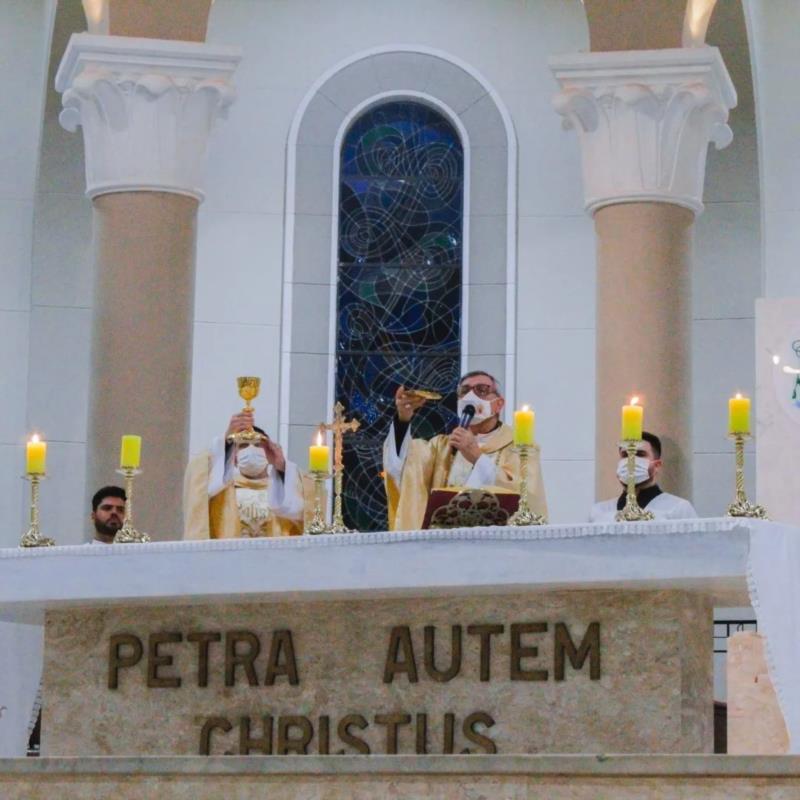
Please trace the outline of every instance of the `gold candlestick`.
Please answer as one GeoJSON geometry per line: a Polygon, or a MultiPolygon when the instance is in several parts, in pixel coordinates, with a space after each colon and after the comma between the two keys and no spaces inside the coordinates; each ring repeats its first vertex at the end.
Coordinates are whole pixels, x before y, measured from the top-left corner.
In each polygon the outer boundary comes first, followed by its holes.
{"type": "Polygon", "coordinates": [[[635,458],[640,441],[633,439],[623,441],[627,452],[627,485],[626,502],[624,508],[616,513],[615,518],[616,522],[650,521],[655,518],[653,513],[639,506],[636,493],[635,472],[635,458]]]}
{"type": "MultiPolygon", "coordinates": [[[[259,395],[261,378],[252,376],[237,377],[237,386],[239,395],[245,402],[245,407],[241,410],[245,413],[251,413],[254,411],[251,401],[259,395]]],[[[241,431],[231,434],[227,438],[228,442],[241,443],[253,443],[262,441],[265,437],[251,427],[249,430],[241,431]]]]}
{"type": "Polygon", "coordinates": [[[332,532],[331,526],[327,524],[323,507],[324,488],[325,482],[331,475],[325,471],[314,470],[310,472],[314,481],[314,508],[312,520],[304,529],[304,533],[312,535],[327,534],[332,532]]]}
{"type": "Polygon", "coordinates": [[[518,445],[513,449],[519,454],[520,466],[519,497],[518,509],[509,519],[507,524],[513,526],[539,526],[547,523],[546,518],[536,513],[530,508],[528,494],[528,464],[530,445],[518,445]]]}
{"type": "Polygon", "coordinates": [[[22,477],[29,481],[31,485],[30,516],[30,526],[28,530],[21,538],[19,546],[27,548],[32,547],[42,547],[53,546],[56,544],[53,539],[42,535],[40,530],[39,513],[39,486],[41,481],[45,478],[45,474],[33,473],[28,473],[22,477]]]}
{"type": "Polygon", "coordinates": [[[735,501],[728,507],[727,516],[734,517],[743,517],[761,519],[768,519],[766,510],[763,506],[749,502],[746,496],[744,485],[744,444],[746,439],[750,438],[750,434],[744,433],[733,433],[729,436],[735,441],[735,501]]]}
{"type": "Polygon", "coordinates": [[[346,432],[356,432],[361,424],[356,420],[345,421],[344,416],[344,407],[341,402],[337,402],[334,407],[334,415],[332,424],[324,424],[322,428],[333,431],[334,449],[334,511],[332,523],[329,532],[336,533],[344,533],[357,532],[344,525],[342,507],[343,459],[343,437],[346,432]]]}
{"type": "Polygon", "coordinates": [[[133,480],[135,476],[141,473],[141,470],[129,467],[124,467],[116,471],[125,477],[125,492],[126,496],[125,511],[125,516],[122,527],[115,535],[113,544],[130,543],[146,543],[151,541],[150,537],[145,533],[137,531],[134,527],[132,521],[133,480]]]}

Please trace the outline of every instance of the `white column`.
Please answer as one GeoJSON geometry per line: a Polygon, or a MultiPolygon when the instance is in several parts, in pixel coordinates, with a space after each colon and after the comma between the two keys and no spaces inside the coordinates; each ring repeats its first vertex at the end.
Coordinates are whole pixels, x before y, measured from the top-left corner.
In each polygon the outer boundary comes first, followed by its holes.
{"type": "Polygon", "coordinates": [[[643,396],[646,407],[646,427],[662,437],[668,466],[661,485],[685,497],[691,493],[690,354],[691,314],[690,280],[691,236],[694,214],[701,212],[706,156],[709,141],[723,148],[733,139],[727,123],[729,109],[736,104],[736,94],[718,50],[710,47],[654,50],[583,53],[552,58],[549,64],[561,88],[553,102],[566,127],[575,129],[580,141],[586,210],[594,216],[598,243],[596,458],[596,486],[599,497],[620,491],[614,474],[615,452],[619,434],[619,407],[631,393],[643,396]]]}
{"type": "Polygon", "coordinates": [[[114,481],[120,434],[137,433],[144,437],[143,472],[137,483],[136,526],[160,539],[181,535],[181,486],[188,450],[194,304],[194,279],[197,205],[203,198],[203,176],[210,133],[218,117],[224,116],[235,95],[230,80],[240,58],[237,49],[192,42],[78,34],[71,39],[56,77],[56,89],[63,93],[62,124],[70,131],[82,126],[86,156],[87,195],[94,200],[94,241],[95,279],[92,359],[87,448],[87,492],[114,481]]]}

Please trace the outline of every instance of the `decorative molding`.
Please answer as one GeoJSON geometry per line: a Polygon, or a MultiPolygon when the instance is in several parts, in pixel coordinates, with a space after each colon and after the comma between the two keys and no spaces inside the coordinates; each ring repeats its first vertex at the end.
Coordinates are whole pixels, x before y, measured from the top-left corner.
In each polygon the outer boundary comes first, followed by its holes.
{"type": "Polygon", "coordinates": [[[87,193],[90,198],[109,192],[132,191],[159,191],[188,195],[203,201],[203,179],[209,135],[218,117],[225,117],[236,93],[230,80],[241,58],[239,49],[189,42],[81,34],[72,35],[56,76],[55,87],[62,95],[61,126],[74,132],[80,124],[84,135],[87,193]]]}
{"type": "Polygon", "coordinates": [[[563,127],[576,129],[581,145],[586,210],[591,213],[609,204],[647,201],[673,203],[701,212],[707,148],[710,141],[720,150],[732,142],[732,132],[727,123],[730,109],[736,106],[736,92],[717,47],[685,49],[584,53],[551,58],[549,64],[562,90],[553,99],[555,110],[563,117],[563,127]]]}

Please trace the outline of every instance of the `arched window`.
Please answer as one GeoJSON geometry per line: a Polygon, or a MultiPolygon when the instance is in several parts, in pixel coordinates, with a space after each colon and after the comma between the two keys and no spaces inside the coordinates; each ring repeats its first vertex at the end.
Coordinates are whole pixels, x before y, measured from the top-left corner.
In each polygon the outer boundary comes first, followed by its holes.
{"type": "Polygon", "coordinates": [[[382,478],[382,447],[394,409],[393,395],[398,385],[434,390],[446,395],[442,402],[431,403],[415,416],[414,434],[425,437],[444,431],[454,416],[455,398],[452,392],[460,370],[461,348],[464,166],[463,149],[456,131],[447,119],[426,104],[402,101],[376,105],[355,120],[342,141],[340,171],[336,360],[336,398],[362,423],[359,432],[345,436],[344,514],[347,524],[362,531],[386,529],[387,524],[385,495],[382,478]]]}

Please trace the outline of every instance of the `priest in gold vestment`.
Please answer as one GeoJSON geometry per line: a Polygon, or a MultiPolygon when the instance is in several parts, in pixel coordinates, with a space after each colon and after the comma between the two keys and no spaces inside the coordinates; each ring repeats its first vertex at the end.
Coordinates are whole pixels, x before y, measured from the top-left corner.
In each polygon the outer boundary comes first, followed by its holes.
{"type": "Polygon", "coordinates": [[[302,533],[304,510],[303,479],[296,465],[285,459],[280,446],[269,438],[253,443],[231,444],[226,441],[229,434],[254,428],[252,413],[243,412],[233,416],[225,437],[213,440],[210,450],[199,454],[190,461],[184,479],[184,539],[288,536],[302,533]]]}
{"type": "MultiPolygon", "coordinates": [[[[430,490],[441,487],[485,488],[490,491],[495,487],[517,492],[519,488],[519,457],[513,448],[513,432],[511,427],[501,422],[500,417],[504,402],[498,383],[489,373],[477,371],[465,374],[458,383],[458,411],[460,419],[465,408],[471,405],[475,412],[468,427],[457,427],[452,433],[435,436],[429,441],[411,438],[410,423],[415,411],[428,401],[401,385],[395,395],[396,413],[384,446],[383,462],[389,511],[389,530],[415,530],[422,526],[430,490]]],[[[528,467],[528,497],[532,510],[545,517],[547,513],[544,488],[542,480],[538,446],[532,446],[528,467]]]]}

